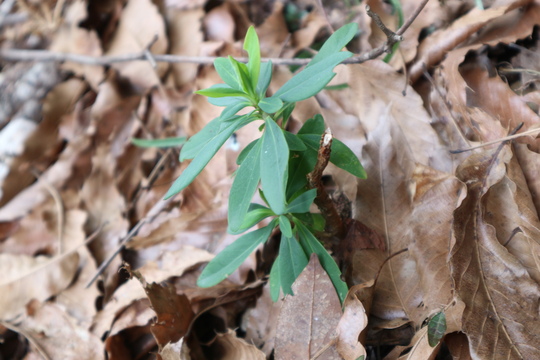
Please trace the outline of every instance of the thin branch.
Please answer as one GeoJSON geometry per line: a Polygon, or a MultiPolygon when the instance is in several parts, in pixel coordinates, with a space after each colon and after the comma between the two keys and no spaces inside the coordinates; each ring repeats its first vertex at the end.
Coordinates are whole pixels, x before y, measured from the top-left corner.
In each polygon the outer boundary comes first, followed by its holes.
{"type": "Polygon", "coordinates": [[[504,142],[525,136],[540,132],[540,128],[534,128],[526,131],[522,133],[509,135],[503,138],[491,141],[475,146],[464,149],[448,150],[452,154],[456,154],[465,152],[469,151],[499,143],[504,142]]]}
{"type": "MultiPolygon", "coordinates": [[[[143,61],[148,61],[148,51],[143,51],[138,53],[110,56],[102,56],[98,57],[71,53],[62,53],[43,50],[5,49],[0,49],[0,59],[7,61],[28,61],[51,62],[73,62],[86,65],[106,66],[116,63],[120,63],[140,60],[143,61]]],[[[345,64],[359,64],[378,57],[388,51],[397,42],[423,9],[429,0],[424,0],[417,9],[397,31],[381,46],[361,55],[355,56],[342,62],[345,64]]],[[[217,57],[190,56],[186,56],[166,54],[152,54],[153,59],[157,62],[176,63],[212,64],[217,57]]],[[[260,60],[266,62],[271,61],[275,65],[307,65],[311,59],[264,58],[260,60]]],[[[238,58],[237,60],[241,62],[247,62],[248,58],[238,58]]]]}

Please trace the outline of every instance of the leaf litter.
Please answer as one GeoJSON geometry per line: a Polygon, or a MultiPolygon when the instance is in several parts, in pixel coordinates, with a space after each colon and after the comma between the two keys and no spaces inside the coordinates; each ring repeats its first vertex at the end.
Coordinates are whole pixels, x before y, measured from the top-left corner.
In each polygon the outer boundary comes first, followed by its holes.
{"type": "MultiPolygon", "coordinates": [[[[299,103],[292,113],[289,128],[294,129],[318,112],[323,114],[334,135],[357,153],[369,178],[356,181],[333,166],[326,170],[334,200],[349,206],[351,228],[345,242],[332,248],[350,288],[343,309],[317,259],[312,259],[293,286],[294,295],[273,304],[266,281],[279,244],[279,233],[258,250],[227,280],[209,289],[198,289],[195,282],[205,263],[239,236],[226,235],[228,195],[239,152],[260,135],[255,124],[233,135],[192,185],[168,202],[160,202],[172,182],[188,165],[178,161],[179,148],[136,148],[130,138],[155,139],[192,136],[220,113],[195,91],[219,82],[212,65],[153,62],[152,58],[103,66],[70,62],[28,65],[2,60],[0,136],[2,140],[0,194],[0,290],[0,354],[2,358],[125,359],[264,359],[314,358],[423,359],[450,356],[461,359],[532,359],[540,357],[539,319],[540,277],[540,219],[539,146],[536,133],[466,152],[451,152],[503,138],[523,123],[519,133],[540,128],[538,77],[540,3],[530,0],[483,1],[483,10],[473,1],[430,2],[405,34],[405,40],[388,65],[376,60],[337,67],[332,85],[347,85],[299,103]],[[428,342],[428,322],[444,313],[447,328],[428,342]],[[126,245],[94,284],[87,286],[99,266],[122,245],[126,245]],[[143,284],[118,271],[123,261],[130,265],[143,284]],[[40,74],[36,81],[26,81],[37,70],[40,74]]],[[[317,51],[317,44],[350,19],[360,24],[360,32],[348,47],[359,55],[380,45],[385,37],[357,2],[289,1],[237,2],[132,0],[104,2],[47,1],[39,6],[23,0],[1,8],[2,49],[38,49],[94,56],[140,53],[194,56],[244,56],[241,39],[253,23],[260,37],[263,56],[288,58],[317,51]]],[[[391,29],[398,23],[391,5],[378,0],[369,4],[391,29]]],[[[292,77],[291,68],[277,66],[270,87],[271,94],[292,77]]],[[[421,3],[417,0],[400,1],[406,17],[421,3]]]]}

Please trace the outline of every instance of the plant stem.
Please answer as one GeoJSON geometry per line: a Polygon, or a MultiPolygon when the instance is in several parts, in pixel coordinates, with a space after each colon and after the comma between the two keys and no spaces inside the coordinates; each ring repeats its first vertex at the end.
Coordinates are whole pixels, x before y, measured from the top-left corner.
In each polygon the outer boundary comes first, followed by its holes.
{"type": "Polygon", "coordinates": [[[334,203],[326,191],[321,181],[321,178],[330,158],[331,151],[331,147],[333,136],[329,128],[328,128],[322,136],[321,139],[318,153],[317,162],[313,171],[307,175],[308,182],[308,186],[313,189],[317,189],[317,195],[314,201],[320,210],[326,221],[327,232],[332,236],[336,236],[341,239],[345,234],[345,230],[343,222],[336,208],[334,203]]]}

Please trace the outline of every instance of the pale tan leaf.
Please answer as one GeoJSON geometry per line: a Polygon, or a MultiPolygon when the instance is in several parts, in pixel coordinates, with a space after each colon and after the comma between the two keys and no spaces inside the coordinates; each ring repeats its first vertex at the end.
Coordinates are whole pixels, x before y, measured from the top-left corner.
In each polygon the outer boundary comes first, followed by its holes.
{"type": "Polygon", "coordinates": [[[28,315],[19,326],[23,329],[38,342],[45,352],[51,359],[82,360],[97,360],[105,358],[103,344],[99,338],[91,333],[85,328],[78,325],[76,320],[69,315],[62,307],[51,303],[41,304],[35,300],[30,304],[28,315]]]}
{"type": "Polygon", "coordinates": [[[336,329],[337,335],[337,339],[336,348],[341,357],[345,360],[355,360],[362,356],[367,356],[365,348],[359,341],[359,336],[362,331],[367,325],[368,319],[363,305],[357,297],[355,292],[349,291],[343,305],[344,311],[336,329]]]}
{"type": "Polygon", "coordinates": [[[212,345],[219,349],[219,354],[221,359],[226,360],[264,360],[266,357],[263,352],[258,349],[253,345],[249,344],[244,340],[237,337],[235,332],[229,329],[226,333],[218,334],[212,345]]]}
{"type": "Polygon", "coordinates": [[[158,354],[162,360],[191,360],[189,353],[189,349],[185,343],[183,338],[177,342],[172,344],[170,343],[165,346],[160,350],[158,354]]]}
{"type": "Polygon", "coordinates": [[[79,257],[77,253],[51,258],[44,256],[32,257],[24,255],[14,255],[5,253],[0,255],[0,272],[3,277],[0,286],[0,319],[5,320],[11,319],[18,315],[24,313],[26,304],[33,299],[43,301],[57,294],[66,288],[71,282],[77,270],[79,263],[79,257]]]}

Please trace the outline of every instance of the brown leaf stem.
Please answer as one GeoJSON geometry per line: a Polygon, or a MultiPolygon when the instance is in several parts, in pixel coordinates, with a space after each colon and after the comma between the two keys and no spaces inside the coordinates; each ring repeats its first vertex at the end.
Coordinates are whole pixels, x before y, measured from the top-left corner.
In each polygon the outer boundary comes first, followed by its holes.
{"type": "Polygon", "coordinates": [[[317,205],[325,219],[327,228],[330,235],[336,236],[342,238],[345,233],[343,222],[336,208],[334,203],[326,191],[321,181],[321,178],[330,158],[332,141],[333,137],[329,127],[321,137],[317,160],[314,170],[307,175],[309,189],[317,189],[317,195],[314,202],[317,205]]]}

